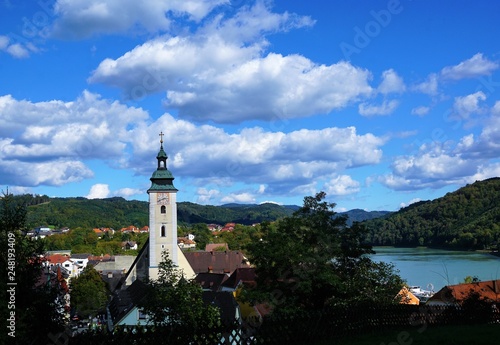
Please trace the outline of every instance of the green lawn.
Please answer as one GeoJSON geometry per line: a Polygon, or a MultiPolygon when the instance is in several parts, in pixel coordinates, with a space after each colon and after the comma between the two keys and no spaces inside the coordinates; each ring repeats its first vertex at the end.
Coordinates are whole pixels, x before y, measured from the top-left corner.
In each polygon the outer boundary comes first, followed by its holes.
{"type": "Polygon", "coordinates": [[[317,345],[329,345],[333,344],[338,345],[485,345],[500,344],[500,324],[492,325],[453,326],[445,326],[430,328],[413,327],[405,330],[389,331],[385,331],[380,333],[363,335],[347,337],[340,340],[332,340],[314,343],[317,345]]]}

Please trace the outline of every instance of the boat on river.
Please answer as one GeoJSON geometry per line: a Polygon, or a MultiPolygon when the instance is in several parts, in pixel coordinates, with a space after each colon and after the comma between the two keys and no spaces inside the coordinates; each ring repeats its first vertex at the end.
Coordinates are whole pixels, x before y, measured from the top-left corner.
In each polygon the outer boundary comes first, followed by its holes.
{"type": "Polygon", "coordinates": [[[419,286],[410,286],[409,289],[412,294],[420,300],[420,302],[425,303],[428,299],[434,295],[433,287],[431,283],[427,286],[428,290],[423,289],[419,286]]]}

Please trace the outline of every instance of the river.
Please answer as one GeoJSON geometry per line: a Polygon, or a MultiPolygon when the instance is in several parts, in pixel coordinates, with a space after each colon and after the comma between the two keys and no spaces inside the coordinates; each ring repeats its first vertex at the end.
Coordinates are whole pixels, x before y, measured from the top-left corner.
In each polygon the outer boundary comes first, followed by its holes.
{"type": "Polygon", "coordinates": [[[417,285],[425,289],[433,288],[434,292],[447,285],[459,284],[463,282],[465,277],[469,276],[476,277],[483,281],[496,279],[500,279],[500,258],[486,253],[457,251],[452,251],[424,248],[425,247],[411,248],[374,247],[375,254],[372,257],[373,261],[392,262],[399,271],[400,276],[410,285],[417,285]]]}

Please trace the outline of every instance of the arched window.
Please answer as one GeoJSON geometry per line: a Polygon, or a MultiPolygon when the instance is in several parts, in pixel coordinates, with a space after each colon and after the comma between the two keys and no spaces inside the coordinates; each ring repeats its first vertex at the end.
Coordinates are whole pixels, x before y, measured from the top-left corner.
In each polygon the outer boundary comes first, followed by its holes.
{"type": "Polygon", "coordinates": [[[165,226],[162,226],[161,229],[161,237],[166,237],[166,231],[165,226]]]}
{"type": "Polygon", "coordinates": [[[161,214],[165,214],[166,212],[166,206],[162,205],[164,206],[161,206],[161,214]]]}

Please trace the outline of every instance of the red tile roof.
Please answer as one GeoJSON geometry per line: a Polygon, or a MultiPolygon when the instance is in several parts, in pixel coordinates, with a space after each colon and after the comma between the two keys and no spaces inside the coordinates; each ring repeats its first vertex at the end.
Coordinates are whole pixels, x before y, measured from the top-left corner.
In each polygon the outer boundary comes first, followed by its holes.
{"type": "Polygon", "coordinates": [[[460,304],[465,299],[470,296],[471,293],[478,293],[481,299],[498,303],[500,302],[500,280],[492,280],[490,281],[476,282],[445,286],[429,299],[428,303],[436,302],[451,303],[459,302],[460,304]]]}

